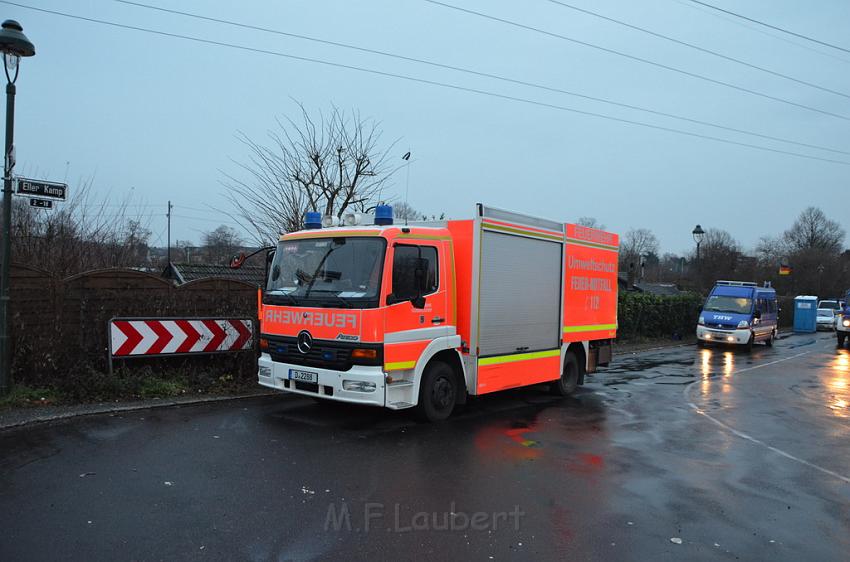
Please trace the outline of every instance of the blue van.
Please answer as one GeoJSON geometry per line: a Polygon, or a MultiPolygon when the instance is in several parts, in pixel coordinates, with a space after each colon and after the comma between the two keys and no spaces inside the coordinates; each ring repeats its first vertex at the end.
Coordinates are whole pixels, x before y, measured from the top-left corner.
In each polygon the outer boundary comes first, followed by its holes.
{"type": "Polygon", "coordinates": [[[735,344],[745,346],[750,350],[755,342],[762,342],[771,347],[777,335],[778,323],[778,308],[775,289],[768,287],[758,287],[756,283],[732,281],[717,281],[703,306],[699,319],[696,333],[699,344],[712,343],[735,344]]]}

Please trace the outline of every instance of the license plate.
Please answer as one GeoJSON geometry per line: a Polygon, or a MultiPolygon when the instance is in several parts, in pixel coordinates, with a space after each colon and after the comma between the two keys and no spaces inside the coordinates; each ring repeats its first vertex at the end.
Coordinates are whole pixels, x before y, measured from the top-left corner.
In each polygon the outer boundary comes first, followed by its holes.
{"type": "Polygon", "coordinates": [[[316,383],[318,382],[318,374],[314,372],[305,371],[293,369],[289,369],[289,379],[291,380],[303,382],[316,383]]]}

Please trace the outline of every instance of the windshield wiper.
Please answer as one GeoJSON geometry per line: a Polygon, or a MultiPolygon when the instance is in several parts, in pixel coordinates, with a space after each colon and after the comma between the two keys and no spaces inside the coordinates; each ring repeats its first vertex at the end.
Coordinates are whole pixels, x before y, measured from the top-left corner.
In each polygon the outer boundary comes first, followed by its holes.
{"type": "Polygon", "coordinates": [[[313,293],[320,293],[325,294],[336,299],[346,308],[353,308],[351,301],[343,297],[338,294],[333,294],[332,291],[317,290],[313,293]]]}
{"type": "Polygon", "coordinates": [[[345,238],[334,238],[331,244],[337,244],[330,247],[317,266],[307,286],[305,293],[305,297],[309,297],[309,295],[320,271],[331,254],[338,248],[345,244],[345,238]]]}
{"type": "Polygon", "coordinates": [[[288,293],[277,293],[272,291],[266,293],[266,297],[272,300],[280,298],[289,304],[296,305],[298,304],[296,299],[292,295],[288,293]]]}

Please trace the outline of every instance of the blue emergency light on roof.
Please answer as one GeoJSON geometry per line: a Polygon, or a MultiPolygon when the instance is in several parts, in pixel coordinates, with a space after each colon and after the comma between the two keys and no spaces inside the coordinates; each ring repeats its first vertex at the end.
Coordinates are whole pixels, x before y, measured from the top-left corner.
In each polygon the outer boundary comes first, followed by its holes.
{"type": "Polygon", "coordinates": [[[319,212],[306,212],[305,215],[305,219],[304,223],[305,229],[320,229],[322,226],[322,214],[319,212]]]}
{"type": "Polygon", "coordinates": [[[377,225],[393,225],[393,211],[392,206],[388,205],[378,205],[375,209],[375,216],[374,223],[377,225]]]}

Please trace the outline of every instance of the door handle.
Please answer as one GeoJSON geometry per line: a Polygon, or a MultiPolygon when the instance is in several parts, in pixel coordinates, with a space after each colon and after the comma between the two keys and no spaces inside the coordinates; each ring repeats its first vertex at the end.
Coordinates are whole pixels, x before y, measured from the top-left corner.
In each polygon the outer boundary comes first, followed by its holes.
{"type": "Polygon", "coordinates": [[[441,323],[445,321],[445,319],[441,317],[433,317],[431,321],[431,322],[435,324],[437,323],[441,323]]]}

